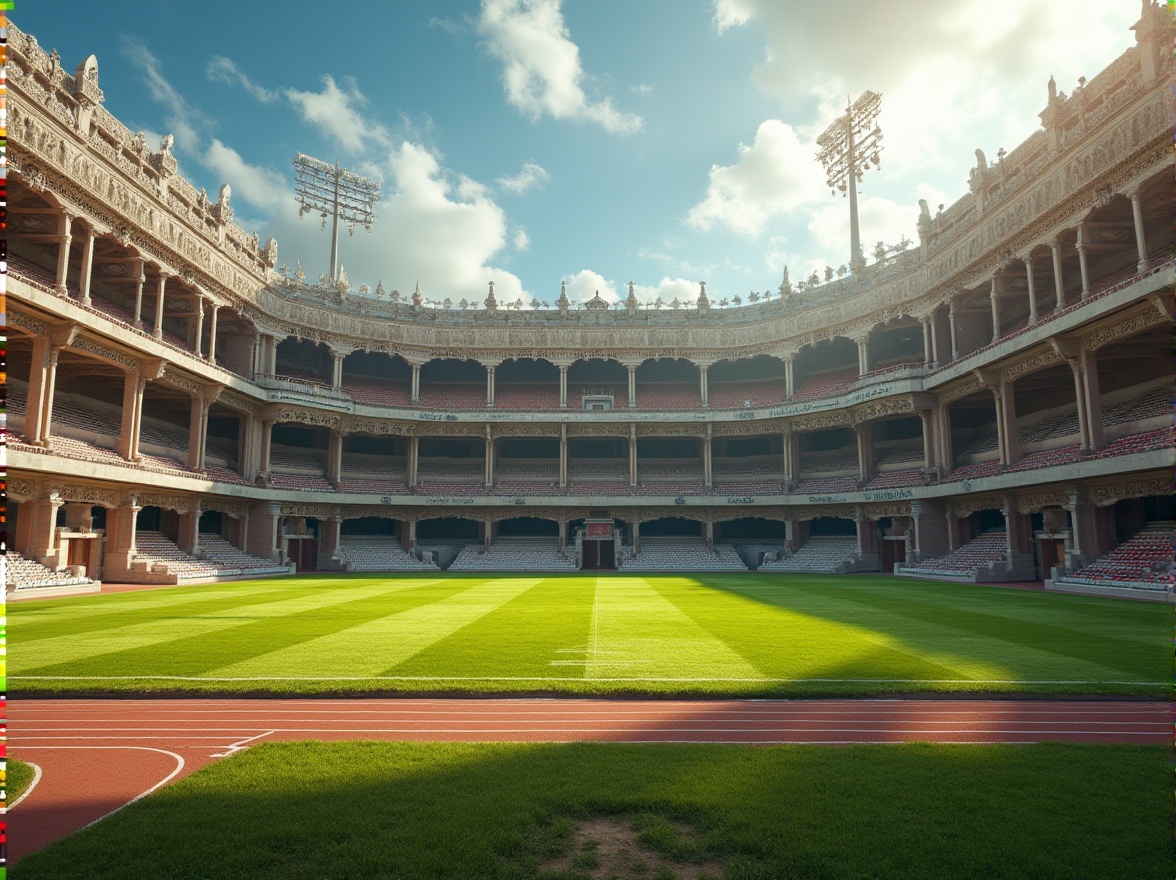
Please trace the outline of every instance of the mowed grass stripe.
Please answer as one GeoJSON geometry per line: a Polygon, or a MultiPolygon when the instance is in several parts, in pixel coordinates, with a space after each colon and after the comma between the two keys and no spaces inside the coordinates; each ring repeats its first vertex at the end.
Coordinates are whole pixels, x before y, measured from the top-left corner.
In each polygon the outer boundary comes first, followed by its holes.
{"type": "Polygon", "coordinates": [[[165,616],[185,616],[190,609],[202,614],[242,607],[259,600],[274,601],[322,592],[322,586],[286,583],[279,585],[272,584],[242,585],[238,589],[201,591],[195,587],[163,588],[157,591],[129,592],[74,599],[34,600],[21,609],[19,637],[23,644],[43,638],[84,633],[157,620],[165,616]]]}
{"type": "Polygon", "coordinates": [[[737,591],[716,590],[710,584],[686,582],[672,586],[660,581],[657,586],[665,597],[714,636],[734,646],[767,677],[785,679],[888,678],[935,680],[983,677],[992,680],[1009,678],[1008,670],[996,665],[966,662],[964,658],[939,654],[932,656],[908,647],[890,633],[783,607],[790,597],[785,587],[777,587],[781,605],[764,602],[762,589],[755,598],[737,591]]]}
{"type": "MultiPolygon", "coordinates": [[[[463,590],[461,582],[428,581],[417,584],[383,584],[364,589],[361,597],[290,613],[278,618],[266,618],[248,621],[218,632],[212,637],[206,632],[106,654],[92,659],[86,667],[90,674],[198,676],[280,649],[295,648],[301,644],[355,626],[357,621],[372,620],[438,602],[463,590]]],[[[77,663],[39,669],[39,674],[77,674],[77,663]]]]}
{"type": "Polygon", "coordinates": [[[468,677],[473,669],[479,675],[494,676],[581,677],[584,668],[551,663],[579,656],[574,649],[582,650],[588,639],[595,586],[593,579],[580,577],[551,577],[540,581],[528,590],[449,635],[434,642],[416,654],[379,673],[383,675],[468,677]]]}
{"type": "MultiPolygon", "coordinates": [[[[290,676],[305,675],[372,676],[392,667],[499,607],[534,586],[542,578],[503,578],[469,580],[465,578],[447,582],[459,587],[455,593],[431,603],[364,621],[331,634],[277,650],[258,654],[252,658],[208,671],[211,676],[290,676]]],[[[498,644],[496,650],[504,650],[506,646],[498,644]]]]}
{"type": "Polygon", "coordinates": [[[1042,619],[1027,619],[1015,613],[1024,598],[1024,594],[1011,592],[1000,613],[925,601],[910,591],[896,592],[865,584],[858,588],[852,582],[846,585],[820,586],[796,585],[795,590],[822,592],[822,596],[869,609],[871,619],[880,624],[879,614],[897,618],[881,625],[885,630],[902,633],[902,639],[927,654],[945,648],[970,652],[990,650],[1002,657],[1002,663],[1020,672],[1029,667],[1037,671],[1034,677],[1120,680],[1135,677],[1145,678],[1164,654],[1163,642],[1158,638],[1150,643],[1136,639],[1114,637],[1054,624],[1042,619]]]}
{"type": "Polygon", "coordinates": [[[568,655],[569,660],[584,661],[584,678],[679,677],[762,678],[763,674],[727,643],[708,632],[668,600],[643,577],[597,577],[593,632],[582,656],[568,655]]]}
{"type": "MultiPolygon", "coordinates": [[[[273,601],[254,602],[205,614],[170,617],[114,628],[41,639],[28,644],[21,638],[10,669],[11,674],[38,672],[47,675],[51,669],[70,668],[77,661],[96,661],[103,655],[195,636],[209,638],[208,645],[214,645],[222,633],[246,622],[270,620],[304,612],[324,613],[330,606],[370,597],[380,597],[437,579],[412,582],[368,582],[361,587],[340,586],[273,601]]],[[[84,667],[95,675],[92,662],[84,667]]]]}

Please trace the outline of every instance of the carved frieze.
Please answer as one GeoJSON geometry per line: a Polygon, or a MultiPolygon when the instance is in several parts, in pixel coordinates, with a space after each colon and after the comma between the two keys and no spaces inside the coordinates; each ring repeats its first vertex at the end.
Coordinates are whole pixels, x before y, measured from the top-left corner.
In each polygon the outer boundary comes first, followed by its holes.
{"type": "Polygon", "coordinates": [[[1050,488],[1018,493],[1017,498],[1017,511],[1022,514],[1028,514],[1046,507],[1064,507],[1070,500],[1070,488],[1050,488]]]}
{"type": "Polygon", "coordinates": [[[87,336],[78,334],[74,339],[70,347],[76,350],[88,353],[113,363],[128,370],[137,370],[139,366],[139,358],[126,353],[115,350],[87,336]]]}
{"type": "Polygon", "coordinates": [[[7,482],[6,491],[9,499],[22,502],[31,500],[37,495],[36,482],[30,479],[18,478],[10,478],[7,482]]]}
{"type": "Polygon", "coordinates": [[[362,434],[380,436],[413,436],[417,434],[417,428],[415,424],[387,420],[352,417],[345,417],[339,430],[345,434],[362,434]]]}
{"type": "Polygon", "coordinates": [[[791,419],[791,427],[793,432],[810,431],[833,427],[849,426],[851,422],[851,414],[848,410],[838,409],[810,415],[796,416],[791,419]]]}
{"type": "Polygon", "coordinates": [[[279,513],[283,516],[305,517],[323,519],[330,519],[339,515],[340,508],[336,505],[312,504],[282,503],[279,513]]]}
{"type": "Polygon", "coordinates": [[[1053,348],[1038,351],[1003,368],[1001,375],[1004,382],[1011,382],[1024,375],[1062,362],[1063,359],[1053,348]]]}
{"type": "Polygon", "coordinates": [[[303,424],[315,427],[322,427],[336,430],[340,428],[343,419],[339,414],[298,407],[280,405],[272,409],[272,421],[303,424]]]}
{"type": "Polygon", "coordinates": [[[1089,487],[1087,495],[1091,503],[1097,506],[1107,506],[1125,499],[1170,495],[1175,487],[1171,474],[1141,478],[1121,480],[1089,487]]]}
{"type": "Polygon", "coordinates": [[[1005,507],[1005,500],[999,495],[964,495],[949,500],[947,506],[948,516],[956,518],[965,518],[976,512],[984,510],[998,510],[1003,511],[1005,507]]]}
{"type": "Polygon", "coordinates": [[[198,510],[200,505],[199,499],[188,496],[176,494],[148,493],[138,493],[136,497],[137,503],[140,508],[152,507],[173,510],[181,514],[186,514],[198,510]]]}
{"type": "Polygon", "coordinates": [[[905,396],[875,401],[855,408],[852,413],[852,422],[856,425],[871,420],[891,415],[908,414],[914,412],[914,406],[910,396],[905,396]]]}
{"type": "Polygon", "coordinates": [[[1087,351],[1096,351],[1100,348],[1110,343],[1133,335],[1158,324],[1169,323],[1169,319],[1154,308],[1148,308],[1129,315],[1111,324],[1098,328],[1084,337],[1083,343],[1087,351]]]}

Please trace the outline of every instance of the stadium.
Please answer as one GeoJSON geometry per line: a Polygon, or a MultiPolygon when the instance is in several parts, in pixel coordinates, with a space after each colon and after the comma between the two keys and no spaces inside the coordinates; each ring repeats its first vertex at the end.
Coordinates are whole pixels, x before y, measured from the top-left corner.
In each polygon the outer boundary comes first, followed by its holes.
{"type": "MultiPolygon", "coordinates": [[[[921,204],[917,243],[823,278],[789,279],[754,301],[720,308],[700,284],[696,300],[673,310],[627,298],[512,310],[496,301],[493,284],[460,309],[324,278],[316,284],[278,260],[278,246],[236,226],[229,187],[214,199],[179,176],[169,136],[152,145],[106,111],[94,55],[68,73],[56,54],[8,23],[7,585],[12,623],[13,753],[20,758],[19,701],[49,694],[263,695],[438,693],[709,697],[873,696],[918,691],[1163,697],[1165,615],[1173,590],[1173,269],[1170,14],[1146,1],[1130,49],[1068,96],[1051,87],[1038,132],[995,161],[978,151],[963,198],[935,212],[921,204]],[[857,655],[785,664],[754,651],[777,636],[732,599],[770,605],[793,584],[810,599],[869,604],[865,617],[800,602],[790,611],[845,628],[811,634],[830,643],[907,600],[928,625],[958,614],[1005,615],[984,603],[1036,602],[1024,635],[967,624],[968,669],[948,662],[953,630],[927,637],[920,663],[904,667],[875,639],[857,655]],[[113,627],[177,626],[167,603],[217,601],[213,616],[265,599],[330,629],[334,589],[368,629],[305,654],[302,636],[258,628],[252,653],[226,619],[179,634],[199,647],[199,664],[166,640],[116,642],[113,627]],[[663,599],[700,624],[728,653],[658,629],[663,599]],[[461,631],[535,590],[547,593],[499,633],[461,631]],[[610,613],[632,615],[609,660],[599,654],[597,626],[610,613]],[[361,655],[381,632],[405,650],[371,661],[361,655]],[[1037,637],[1066,642],[1039,666],[1037,637]],[[380,627],[393,611],[416,616],[402,629],[380,627]],[[1042,593],[979,586],[1044,584],[1042,593]],[[723,592],[710,606],[690,590],[723,592]]],[[[649,780],[646,807],[616,807],[604,793],[568,795],[583,813],[665,808],[671,820],[638,818],[636,827],[709,876],[851,876],[800,861],[810,873],[734,872],[744,851],[703,846],[726,822],[649,780]],[[696,823],[699,840],[671,822],[696,823]]],[[[1101,773],[1136,785],[1157,755],[1107,757],[1101,773]]],[[[574,834],[540,822],[526,850],[535,866],[574,834]]],[[[179,806],[149,798],[118,816],[118,836],[179,806]]],[[[69,876],[76,856],[51,848],[26,876],[69,876]]],[[[457,873],[344,873],[337,876],[490,876],[475,858],[457,873]]],[[[670,752],[681,774],[706,775],[706,753],[670,752]]],[[[304,876],[288,864],[261,862],[232,876],[304,876]]],[[[939,759],[896,751],[895,780],[939,759]]],[[[500,754],[503,780],[531,772],[523,754],[500,754]]],[[[1044,868],[1030,859],[1007,876],[1095,876],[1044,868]]],[[[653,758],[609,758],[611,779],[635,772],[653,758]]],[[[944,876],[927,867],[875,867],[879,876],[944,876]]],[[[1006,753],[1012,774],[1042,772],[1040,762],[1006,753]]],[[[988,855],[952,876],[996,876],[988,855]]],[[[111,845],[100,825],[65,843],[111,845]]],[[[216,797],[182,781],[207,812],[216,797]]],[[[1073,767],[1074,752],[1041,759],[1073,767]]],[[[345,767],[379,760],[356,752],[345,767]]]]}

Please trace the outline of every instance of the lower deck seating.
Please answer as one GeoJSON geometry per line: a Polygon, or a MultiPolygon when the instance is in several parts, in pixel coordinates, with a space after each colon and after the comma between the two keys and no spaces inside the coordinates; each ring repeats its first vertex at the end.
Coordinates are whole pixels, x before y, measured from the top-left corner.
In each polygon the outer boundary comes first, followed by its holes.
{"type": "Polygon", "coordinates": [[[403,548],[391,537],[369,538],[356,538],[340,538],[338,553],[340,560],[356,571],[426,570],[433,571],[439,570],[430,553],[424,560],[418,559],[403,548]]]}
{"type": "Polygon", "coordinates": [[[715,545],[713,550],[708,550],[703,539],[665,539],[652,538],[639,540],[640,551],[634,554],[630,547],[622,555],[621,568],[626,571],[747,571],[746,567],[736,551],[728,545],[715,545]]]}
{"type": "Polygon", "coordinates": [[[941,557],[923,559],[916,563],[901,566],[900,571],[904,573],[956,577],[971,577],[980,569],[992,566],[1007,559],[1007,536],[1005,532],[987,532],[968,542],[952,553],[941,557]]]}
{"type": "Polygon", "coordinates": [[[95,583],[91,578],[75,576],[68,571],[56,572],[34,560],[26,558],[14,551],[8,550],[4,560],[5,584],[6,591],[16,591],[35,588],[75,586],[84,587],[95,583]]]}
{"type": "Polygon", "coordinates": [[[1124,587],[1161,590],[1172,587],[1174,523],[1152,523],[1108,554],[1082,569],[1055,579],[1055,583],[1067,583],[1096,586],[1124,587]]]}
{"type": "Polygon", "coordinates": [[[774,560],[766,561],[759,567],[758,571],[789,572],[810,572],[833,573],[854,562],[857,557],[857,539],[838,537],[812,537],[794,553],[774,560]]]}
{"type": "Polygon", "coordinates": [[[286,573],[290,567],[244,553],[219,536],[200,534],[198,556],[182,550],[172,541],[161,533],[152,531],[139,531],[136,536],[137,560],[165,564],[169,574],[177,576],[179,580],[216,577],[232,577],[286,573]]]}
{"type": "Polygon", "coordinates": [[[556,538],[543,539],[502,539],[495,541],[487,551],[476,545],[465,545],[449,567],[448,571],[570,571],[576,568],[574,556],[559,552],[556,538]]]}

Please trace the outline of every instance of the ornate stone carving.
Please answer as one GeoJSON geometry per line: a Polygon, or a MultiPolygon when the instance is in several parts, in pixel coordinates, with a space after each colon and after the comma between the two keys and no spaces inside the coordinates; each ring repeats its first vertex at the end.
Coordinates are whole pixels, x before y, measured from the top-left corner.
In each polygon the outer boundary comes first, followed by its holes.
{"type": "Polygon", "coordinates": [[[915,411],[913,403],[909,396],[877,401],[855,408],[852,413],[852,423],[856,425],[881,417],[900,414],[909,414],[915,411]]]}
{"type": "Polygon", "coordinates": [[[290,422],[338,430],[343,418],[337,414],[298,407],[284,406],[279,406],[274,409],[272,417],[274,422],[290,422]]]}
{"type": "Polygon", "coordinates": [[[199,500],[189,496],[174,494],[138,493],[136,497],[137,504],[142,508],[155,506],[160,508],[173,510],[181,514],[187,514],[199,509],[199,500]]]}
{"type": "Polygon", "coordinates": [[[1148,308],[1129,315],[1120,320],[1106,326],[1098,328],[1084,337],[1083,342],[1087,351],[1096,351],[1100,348],[1110,343],[1135,334],[1152,326],[1168,322],[1168,318],[1153,308],[1148,308]]]}
{"type": "Polygon", "coordinates": [[[945,405],[980,392],[982,387],[978,379],[973,376],[969,376],[939,391],[937,397],[941,404],[945,405]]]}
{"type": "Polygon", "coordinates": [[[340,515],[340,508],[335,505],[288,503],[282,503],[280,510],[281,516],[305,517],[323,519],[330,519],[340,515]]]}
{"type": "Polygon", "coordinates": [[[118,365],[129,370],[137,370],[139,366],[139,358],[126,353],[117,351],[102,344],[91,338],[79,334],[73,341],[70,347],[76,350],[85,352],[118,365]]]}
{"type": "Polygon", "coordinates": [[[1121,480],[1088,487],[1088,498],[1095,506],[1107,506],[1126,499],[1172,494],[1174,488],[1172,475],[1168,474],[1132,479],[1121,480]]]}
{"type": "Polygon", "coordinates": [[[1040,489],[1017,494],[1017,511],[1022,514],[1028,514],[1046,507],[1063,507],[1070,501],[1070,489],[1062,488],[1040,489]]]}
{"type": "Polygon", "coordinates": [[[32,479],[10,478],[7,482],[6,491],[9,499],[22,502],[31,500],[36,496],[36,484],[32,479]]]}
{"type": "Polygon", "coordinates": [[[957,518],[964,518],[976,512],[984,510],[998,510],[1003,511],[1005,507],[1005,500],[999,495],[964,495],[949,500],[947,507],[948,515],[957,518]]]}
{"type": "Polygon", "coordinates": [[[1062,362],[1063,358],[1053,348],[1040,350],[1004,368],[1001,375],[1005,382],[1011,382],[1019,377],[1034,371],[1062,362]]]}
{"type": "Polygon", "coordinates": [[[810,431],[833,427],[849,426],[851,422],[851,413],[847,410],[839,409],[811,415],[798,416],[791,418],[791,427],[793,432],[810,431]]]}

